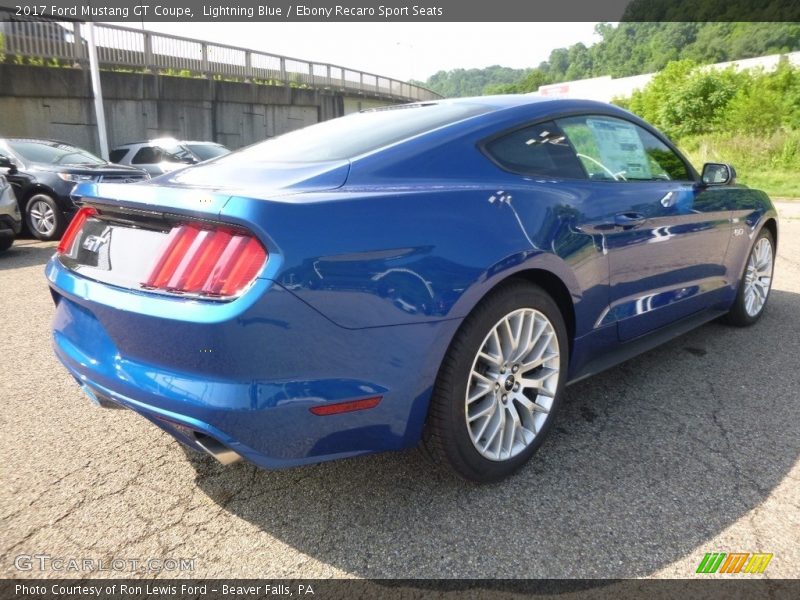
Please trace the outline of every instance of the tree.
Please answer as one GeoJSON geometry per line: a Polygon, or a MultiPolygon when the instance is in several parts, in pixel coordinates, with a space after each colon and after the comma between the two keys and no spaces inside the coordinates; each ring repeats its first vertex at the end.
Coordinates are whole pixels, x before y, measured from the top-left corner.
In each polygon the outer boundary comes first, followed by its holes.
{"type": "MultiPolygon", "coordinates": [[[[708,64],[800,49],[800,22],[741,23],[723,22],[624,22],[616,26],[606,23],[596,24],[595,31],[602,39],[590,47],[578,43],[566,48],[555,48],[546,60],[533,69],[511,69],[495,65],[484,69],[458,69],[435,73],[423,85],[445,96],[462,96],[486,93],[506,93],[535,91],[540,85],[607,75],[621,77],[660,71],[670,62],[689,59],[698,64],[708,64]]],[[[681,6],[687,10],[687,0],[649,1],[630,4],[635,14],[649,7],[658,14],[680,16],[681,6]]],[[[740,11],[744,5],[733,1],[720,3],[715,9],[728,11],[729,5],[740,11]]],[[[705,3],[705,8],[712,17],[714,7],[705,3]]]]}

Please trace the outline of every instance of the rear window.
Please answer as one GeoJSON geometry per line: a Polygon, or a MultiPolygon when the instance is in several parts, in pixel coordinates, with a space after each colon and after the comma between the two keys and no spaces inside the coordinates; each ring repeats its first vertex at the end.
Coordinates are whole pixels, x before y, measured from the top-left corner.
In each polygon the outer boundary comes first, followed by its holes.
{"type": "Polygon", "coordinates": [[[416,104],[374,109],[327,121],[303,128],[248,147],[222,158],[218,162],[260,161],[267,162],[313,162],[348,159],[412,137],[430,130],[487,112],[491,109],[482,105],[454,103],[438,104],[416,104]]]}

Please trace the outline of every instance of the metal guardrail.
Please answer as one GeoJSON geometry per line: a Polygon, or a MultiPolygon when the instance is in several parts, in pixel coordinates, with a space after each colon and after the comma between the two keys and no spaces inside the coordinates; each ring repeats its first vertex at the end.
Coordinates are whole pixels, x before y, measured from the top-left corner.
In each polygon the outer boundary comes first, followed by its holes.
{"type": "MultiPolygon", "coordinates": [[[[100,68],[132,69],[166,74],[228,79],[264,84],[323,89],[360,95],[384,97],[405,101],[426,101],[441,98],[438,94],[423,87],[374,74],[325,63],[319,63],[242,48],[120,26],[95,23],[95,37],[100,68]]],[[[76,66],[88,63],[85,24],[78,22],[32,21],[0,21],[1,44],[0,53],[10,57],[65,61],[76,66]]]]}

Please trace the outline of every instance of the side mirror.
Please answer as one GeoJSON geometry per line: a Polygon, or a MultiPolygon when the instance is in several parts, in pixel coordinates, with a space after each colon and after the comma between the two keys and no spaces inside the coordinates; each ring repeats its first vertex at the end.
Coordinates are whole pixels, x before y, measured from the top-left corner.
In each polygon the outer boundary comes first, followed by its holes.
{"type": "Polygon", "coordinates": [[[14,162],[12,162],[10,158],[4,155],[0,155],[0,168],[7,168],[9,173],[13,174],[18,170],[14,162]]]}
{"type": "Polygon", "coordinates": [[[705,185],[731,185],[735,183],[736,179],[736,174],[735,170],[731,165],[723,163],[707,163],[703,166],[702,175],[702,180],[705,185]]]}

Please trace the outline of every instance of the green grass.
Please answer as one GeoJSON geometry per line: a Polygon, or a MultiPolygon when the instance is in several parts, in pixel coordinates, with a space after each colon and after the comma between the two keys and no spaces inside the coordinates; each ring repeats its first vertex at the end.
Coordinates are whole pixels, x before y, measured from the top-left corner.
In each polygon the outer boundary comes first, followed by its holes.
{"type": "Polygon", "coordinates": [[[781,130],[771,134],[758,136],[750,134],[712,134],[684,138],[678,141],[678,145],[699,172],[705,162],[726,162],[732,164],[736,170],[738,182],[765,191],[770,197],[796,199],[800,199],[800,132],[796,130],[781,130]]]}
{"type": "Polygon", "coordinates": [[[764,191],[772,198],[790,199],[800,201],[800,175],[798,172],[786,170],[768,170],[744,172],[737,171],[737,181],[750,187],[760,189],[764,191]]]}

